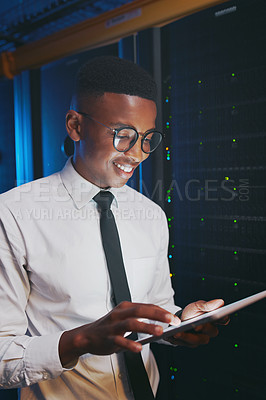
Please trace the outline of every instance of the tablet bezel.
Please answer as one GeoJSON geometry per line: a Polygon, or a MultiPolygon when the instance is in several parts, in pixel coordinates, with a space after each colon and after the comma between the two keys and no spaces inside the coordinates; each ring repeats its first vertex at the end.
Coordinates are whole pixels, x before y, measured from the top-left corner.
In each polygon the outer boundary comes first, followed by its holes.
{"type": "Polygon", "coordinates": [[[199,316],[183,321],[180,325],[176,326],[170,326],[166,328],[161,336],[155,336],[149,335],[135,341],[142,344],[142,345],[163,339],[173,336],[177,333],[186,331],[191,330],[200,325],[219,320],[227,316],[264,298],[266,298],[266,290],[224,306],[212,311],[202,314],[199,316]]]}

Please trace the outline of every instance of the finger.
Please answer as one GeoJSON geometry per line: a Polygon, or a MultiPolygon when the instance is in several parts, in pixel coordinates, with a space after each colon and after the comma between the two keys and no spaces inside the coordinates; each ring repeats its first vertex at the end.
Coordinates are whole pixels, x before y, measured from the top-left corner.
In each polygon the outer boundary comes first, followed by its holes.
{"type": "Polygon", "coordinates": [[[224,305],[224,301],[221,299],[217,299],[206,302],[205,300],[200,300],[190,304],[186,306],[182,313],[182,321],[195,317],[218,308],[224,305]]]}
{"type": "Polygon", "coordinates": [[[208,302],[201,300],[194,303],[198,311],[207,312],[209,312],[221,307],[224,305],[224,301],[221,299],[213,299],[215,300],[207,301],[208,302]]]}
{"type": "Polygon", "coordinates": [[[121,321],[114,325],[113,330],[113,334],[119,335],[120,334],[124,335],[124,333],[129,332],[135,332],[148,334],[157,336],[161,336],[163,333],[163,327],[159,325],[152,324],[143,322],[133,318],[131,318],[121,321]]]}
{"type": "Polygon", "coordinates": [[[127,350],[137,353],[141,351],[142,350],[142,346],[140,343],[136,343],[135,341],[128,339],[122,336],[115,336],[113,340],[115,345],[118,346],[118,350],[115,352],[118,352],[122,350],[120,349],[127,350]]]}
{"type": "Polygon", "coordinates": [[[213,324],[209,323],[201,325],[200,325],[195,328],[194,327],[194,331],[198,333],[202,333],[207,335],[211,338],[212,338],[216,337],[219,333],[219,331],[217,327],[213,324]]]}
{"type": "Polygon", "coordinates": [[[146,318],[151,320],[158,321],[174,325],[179,325],[181,321],[178,317],[171,313],[158,306],[151,304],[135,303],[125,302],[121,302],[113,311],[116,309],[117,315],[116,315],[120,320],[132,317],[139,318],[146,318]]]}
{"type": "Polygon", "coordinates": [[[215,325],[221,325],[225,326],[229,324],[230,320],[230,318],[231,317],[227,316],[223,318],[218,320],[218,321],[215,322],[215,325]]]}
{"type": "Polygon", "coordinates": [[[188,347],[196,347],[200,345],[208,344],[210,340],[210,338],[208,335],[199,333],[197,334],[185,332],[180,332],[182,333],[179,333],[173,337],[175,344],[176,344],[188,347]]]}

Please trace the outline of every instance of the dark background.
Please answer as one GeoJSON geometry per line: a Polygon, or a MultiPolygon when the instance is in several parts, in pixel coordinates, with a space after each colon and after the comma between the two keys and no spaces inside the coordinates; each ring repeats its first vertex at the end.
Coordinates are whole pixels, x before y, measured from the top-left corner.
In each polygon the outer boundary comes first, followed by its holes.
{"type": "MultiPolygon", "coordinates": [[[[65,114],[69,107],[74,76],[80,65],[88,59],[101,54],[111,54],[130,59],[140,64],[154,75],[159,87],[158,106],[158,127],[166,133],[165,141],[158,151],[144,163],[140,171],[129,184],[140,190],[162,206],[168,215],[170,233],[169,256],[173,284],[176,294],[176,302],[183,307],[190,302],[200,299],[223,298],[227,303],[266,289],[265,259],[265,168],[266,109],[265,0],[238,0],[231,1],[180,20],[166,26],[145,31],[112,45],[73,56],[47,65],[38,70],[28,71],[11,81],[0,79],[0,113],[1,131],[0,154],[0,192],[5,191],[16,185],[18,170],[24,167],[18,157],[18,136],[23,134],[14,125],[14,104],[22,109],[22,101],[16,100],[18,80],[24,82],[30,94],[27,106],[31,112],[23,114],[32,128],[24,143],[24,148],[32,149],[31,173],[33,178],[48,175],[62,168],[67,159],[63,150],[66,133],[64,125],[65,114]]],[[[229,326],[221,328],[219,336],[208,345],[195,349],[153,345],[161,373],[161,382],[157,400],[227,399],[260,400],[266,399],[265,366],[265,300],[232,316],[229,326]]],[[[0,399],[16,398],[16,391],[0,391],[0,399]]]]}

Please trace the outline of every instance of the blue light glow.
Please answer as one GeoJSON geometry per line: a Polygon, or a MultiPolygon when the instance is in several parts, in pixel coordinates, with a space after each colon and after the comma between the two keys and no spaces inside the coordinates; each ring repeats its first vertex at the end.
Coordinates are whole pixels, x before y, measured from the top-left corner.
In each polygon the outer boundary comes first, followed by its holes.
{"type": "Polygon", "coordinates": [[[16,174],[17,186],[21,185],[34,179],[33,164],[32,134],[31,117],[30,79],[29,71],[24,71],[19,75],[14,77],[14,108],[15,130],[15,141],[16,163],[16,174]]]}

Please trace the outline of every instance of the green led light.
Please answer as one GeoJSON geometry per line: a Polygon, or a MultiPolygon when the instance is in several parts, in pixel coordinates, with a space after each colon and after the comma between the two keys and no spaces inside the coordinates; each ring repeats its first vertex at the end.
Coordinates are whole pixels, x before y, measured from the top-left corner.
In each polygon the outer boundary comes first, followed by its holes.
{"type": "Polygon", "coordinates": [[[172,115],[169,115],[169,119],[172,119],[172,115]]]}
{"type": "Polygon", "coordinates": [[[235,256],[237,253],[237,251],[234,251],[235,256]]]}
{"type": "Polygon", "coordinates": [[[170,190],[167,190],[167,193],[170,193],[170,190]]]}
{"type": "Polygon", "coordinates": [[[235,143],[236,141],[236,139],[231,140],[235,143]]]}
{"type": "Polygon", "coordinates": [[[170,86],[167,88],[171,90],[172,87],[170,86]]]}
{"type": "Polygon", "coordinates": [[[234,223],[237,223],[237,220],[235,218],[234,223]]]}
{"type": "Polygon", "coordinates": [[[177,368],[174,368],[174,372],[177,372],[177,368]]]}
{"type": "Polygon", "coordinates": [[[202,277],[202,281],[205,281],[205,279],[206,278],[202,277]]]}
{"type": "Polygon", "coordinates": [[[168,221],[171,221],[171,218],[168,218],[168,221]]]}
{"type": "Polygon", "coordinates": [[[199,114],[202,114],[204,112],[201,110],[200,109],[199,114]]]}
{"type": "Polygon", "coordinates": [[[171,227],[171,225],[167,225],[169,226],[170,229],[171,227]]]}
{"type": "Polygon", "coordinates": [[[234,104],[232,107],[233,110],[237,108],[236,107],[234,104]]]}
{"type": "Polygon", "coordinates": [[[235,344],[234,347],[237,348],[238,348],[238,344],[235,344]]]}
{"type": "Polygon", "coordinates": [[[236,191],[238,189],[234,187],[233,190],[236,191]]]}
{"type": "Polygon", "coordinates": [[[202,140],[199,144],[202,145],[203,144],[202,140]]]}
{"type": "Polygon", "coordinates": [[[201,218],[201,221],[204,221],[204,218],[201,218]]]}
{"type": "Polygon", "coordinates": [[[203,82],[200,80],[198,80],[198,83],[201,84],[203,82]]]}
{"type": "Polygon", "coordinates": [[[232,77],[235,77],[235,73],[232,73],[232,77]]]}
{"type": "Polygon", "coordinates": [[[229,180],[230,178],[229,177],[225,177],[225,180],[229,180]]]}
{"type": "Polygon", "coordinates": [[[239,285],[235,282],[234,285],[235,286],[239,285]]]}
{"type": "Polygon", "coordinates": [[[174,245],[170,246],[173,248],[176,246],[174,245]]]}
{"type": "Polygon", "coordinates": [[[170,368],[171,372],[173,369],[172,365],[170,368]]]}
{"type": "Polygon", "coordinates": [[[239,391],[240,390],[236,388],[235,391],[236,392],[238,393],[239,391]]]}

